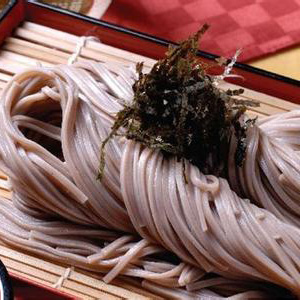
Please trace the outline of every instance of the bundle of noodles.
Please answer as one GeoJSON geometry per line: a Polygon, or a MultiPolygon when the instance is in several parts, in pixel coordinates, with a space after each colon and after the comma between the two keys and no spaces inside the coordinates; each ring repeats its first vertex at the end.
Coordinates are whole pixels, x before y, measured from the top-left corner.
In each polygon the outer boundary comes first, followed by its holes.
{"type": "Polygon", "coordinates": [[[99,144],[108,136],[117,112],[134,97],[131,86],[137,76],[131,68],[92,62],[49,68],[41,67],[29,70],[15,76],[3,91],[0,114],[0,167],[9,177],[13,192],[13,203],[1,198],[0,207],[2,221],[0,233],[3,241],[33,252],[91,270],[108,273],[103,279],[108,282],[120,273],[145,279],[144,286],[163,295],[180,298],[187,297],[217,296],[210,288],[225,296],[241,292],[237,297],[265,297],[265,293],[251,289],[261,290],[260,281],[279,285],[300,296],[300,232],[296,225],[297,215],[291,216],[291,198],[296,197],[297,184],[290,166],[295,159],[290,153],[296,149],[297,142],[288,127],[283,138],[279,132],[284,127],[275,125],[289,117],[296,123],[297,111],[272,118],[252,128],[248,138],[250,146],[242,169],[231,175],[231,182],[239,193],[247,193],[268,210],[261,208],[238,196],[230,187],[227,180],[211,175],[205,175],[195,166],[185,161],[186,183],[182,173],[183,165],[174,157],[167,158],[160,151],[148,148],[135,141],[117,136],[106,145],[105,168],[101,182],[96,182],[99,160],[99,144]],[[163,255],[165,249],[177,255],[179,263],[167,262],[163,255]],[[275,156],[269,160],[269,145],[277,150],[276,160],[283,175],[274,167],[275,156]],[[270,185],[275,186],[274,178],[280,182],[280,188],[272,193],[270,185]],[[252,183],[246,182],[242,171],[250,174],[252,183]],[[282,199],[280,189],[284,189],[289,198],[282,199]],[[260,190],[264,192],[263,196],[257,197],[260,190]],[[277,142],[271,142],[275,134],[277,142]]]}
{"type": "Polygon", "coordinates": [[[235,166],[231,156],[236,145],[232,143],[231,152],[229,156],[231,163],[229,170],[230,183],[233,189],[240,195],[246,197],[271,212],[283,221],[294,225],[300,227],[300,203],[299,199],[300,185],[300,155],[299,151],[300,143],[298,133],[300,126],[300,111],[297,110],[286,113],[277,115],[262,119],[257,122],[257,126],[249,130],[248,139],[247,159],[241,168],[235,166]]]}
{"type": "MultiPolygon", "coordinates": [[[[153,284],[158,281],[166,285],[177,282],[174,286],[183,286],[203,276],[203,271],[183,263],[174,264],[158,260],[144,259],[154,254],[166,252],[161,247],[154,245],[145,240],[138,241],[138,237],[94,228],[100,226],[129,232],[133,231],[121,197],[119,170],[121,154],[121,144],[116,142],[110,150],[113,157],[107,164],[110,168],[101,184],[95,182],[98,166],[99,141],[106,135],[112,123],[112,115],[121,107],[114,95],[118,92],[118,82],[115,74],[110,72],[104,65],[88,63],[77,68],[64,66],[51,70],[40,68],[16,75],[3,94],[4,105],[1,113],[5,120],[1,125],[1,168],[8,175],[13,191],[13,204],[1,198],[1,236],[2,240],[16,247],[32,251],[44,256],[87,269],[105,273],[113,269],[106,280],[109,281],[119,273],[140,277],[153,281],[149,288],[156,288],[153,284]],[[108,83],[100,82],[101,78],[95,73],[88,73],[85,69],[92,71],[100,69],[109,77],[108,83]],[[77,78],[84,73],[84,80],[90,79],[89,84],[77,78]],[[57,215],[71,222],[59,220],[54,221],[57,215]],[[111,107],[104,102],[111,98],[111,107]],[[110,84],[115,85],[110,90],[106,87],[110,84]],[[83,89],[78,91],[77,82],[83,89]],[[67,72],[73,76],[68,78],[67,72]],[[85,225],[95,225],[90,228],[85,225]]],[[[134,74],[131,69],[121,68],[119,74],[128,74],[122,86],[131,86],[134,74]]],[[[159,292],[172,295],[191,294],[180,290],[169,290],[161,287],[159,292]]],[[[212,295],[213,293],[204,289],[200,294],[212,295]]]]}
{"type": "MultiPolygon", "coordinates": [[[[177,254],[184,261],[196,266],[200,266],[207,272],[214,272],[229,278],[263,280],[273,282],[291,289],[294,293],[299,294],[300,281],[299,272],[299,247],[300,233],[299,229],[278,219],[271,213],[252,204],[248,201],[240,198],[231,190],[228,181],[201,174],[195,166],[186,164],[189,183],[185,184],[182,174],[181,165],[176,159],[164,160],[161,153],[142,149],[138,143],[128,142],[124,151],[121,168],[121,184],[125,203],[132,221],[140,235],[148,240],[157,241],[166,248],[177,254]]],[[[197,282],[187,286],[188,289],[200,288],[202,284],[197,282]]]]}
{"type": "Polygon", "coordinates": [[[144,287],[164,296],[175,298],[189,298],[213,296],[219,299],[220,295],[229,295],[236,294],[241,297],[252,295],[258,298],[264,298],[269,294],[263,289],[268,290],[271,286],[266,288],[257,283],[252,283],[227,279],[215,276],[208,279],[203,279],[201,288],[196,288],[194,292],[179,288],[204,277],[204,271],[184,263],[175,264],[171,262],[153,258],[153,254],[164,253],[165,250],[144,240],[140,240],[135,236],[117,233],[112,231],[72,224],[64,221],[47,221],[35,218],[23,213],[12,205],[11,201],[2,198],[0,204],[0,212],[1,222],[0,229],[1,239],[8,244],[69,265],[74,265],[87,270],[105,273],[118,268],[123,265],[122,274],[145,279],[142,283],[144,287]],[[128,257],[130,263],[124,267],[124,261],[128,261],[128,257]],[[207,288],[214,288],[218,293],[212,291],[207,288]]]}
{"type": "MultiPolygon", "coordinates": [[[[108,77],[107,81],[114,85],[113,89],[118,93],[121,82],[115,80],[109,71],[101,65],[95,66],[87,63],[86,68],[93,68],[95,79],[83,68],[76,68],[77,72],[72,73],[72,68],[62,67],[50,71],[44,69],[28,71],[15,77],[3,94],[5,105],[3,114],[1,152],[5,158],[2,162],[3,166],[2,170],[8,175],[14,188],[14,201],[16,206],[32,215],[39,215],[42,210],[46,214],[59,212],[62,217],[83,224],[95,224],[110,228],[132,232],[132,226],[121,198],[120,191],[118,167],[121,153],[120,146],[116,143],[111,145],[110,151],[111,155],[106,156],[109,170],[102,184],[95,184],[95,173],[98,167],[99,142],[107,133],[112,121],[109,115],[117,111],[120,106],[114,96],[109,94],[108,89],[97,83],[97,71],[108,77]],[[62,153],[54,155],[44,147],[50,148],[49,137],[61,143],[62,153]],[[36,140],[29,140],[26,134],[26,129],[30,129],[48,138],[42,138],[38,135],[33,136],[36,140]],[[42,121],[45,114],[56,123],[61,121],[61,127],[42,121]],[[62,114],[61,120],[57,120],[58,114],[62,114]],[[66,74],[71,72],[72,79],[66,74]],[[102,105],[105,110],[99,110],[102,105]],[[43,83],[47,84],[41,89],[43,83]]],[[[128,75],[128,83],[132,79],[128,75]]]]}

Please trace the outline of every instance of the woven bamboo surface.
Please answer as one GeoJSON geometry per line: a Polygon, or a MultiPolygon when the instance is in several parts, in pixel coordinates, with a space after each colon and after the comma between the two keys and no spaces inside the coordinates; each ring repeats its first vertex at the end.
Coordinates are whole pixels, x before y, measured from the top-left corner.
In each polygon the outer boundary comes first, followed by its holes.
{"type": "MultiPolygon", "coordinates": [[[[70,56],[74,51],[79,38],[73,35],[28,22],[17,29],[12,37],[7,38],[0,51],[0,94],[7,81],[11,79],[14,74],[21,71],[30,66],[35,66],[38,62],[45,66],[66,63],[70,56]]],[[[59,289],[64,292],[83,299],[141,299],[160,298],[148,292],[143,291],[138,281],[119,279],[110,284],[106,284],[101,280],[101,276],[75,268],[71,270],[70,274],[59,289]]],[[[41,284],[51,287],[64,275],[68,266],[49,261],[10,247],[0,243],[0,257],[10,272],[41,284]]],[[[108,61],[128,64],[144,61],[147,68],[153,66],[154,60],[100,43],[95,41],[87,41],[85,46],[82,50],[79,60],[92,59],[98,61],[108,61]]],[[[298,108],[298,105],[245,88],[243,97],[260,101],[261,107],[251,109],[248,114],[262,117],[298,108]]],[[[7,183],[5,174],[0,173],[0,195],[10,198],[11,192],[7,183]]],[[[228,83],[224,83],[220,86],[225,89],[237,87],[228,83]]]]}
{"type": "Polygon", "coordinates": [[[0,13],[1,11],[9,2],[9,0],[0,0],[0,13]]]}
{"type": "Polygon", "coordinates": [[[65,9],[71,10],[75,12],[85,14],[88,12],[94,1],[92,0],[42,0],[38,2],[42,2],[53,5],[58,6],[65,9]]]}

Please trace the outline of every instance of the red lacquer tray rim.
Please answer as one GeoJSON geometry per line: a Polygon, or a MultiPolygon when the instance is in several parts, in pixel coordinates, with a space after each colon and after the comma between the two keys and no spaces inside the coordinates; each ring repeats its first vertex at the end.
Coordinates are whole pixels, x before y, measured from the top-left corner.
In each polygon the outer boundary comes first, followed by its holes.
{"type": "MultiPolygon", "coordinates": [[[[168,45],[174,43],[157,37],[120,26],[104,21],[99,20],[54,6],[48,4],[35,2],[32,0],[28,0],[25,11],[27,20],[35,22],[60,30],[79,35],[84,35],[89,34],[90,29],[94,29],[94,34],[99,37],[103,42],[119,48],[123,49],[156,59],[162,57],[166,51],[168,45]],[[70,26],[71,21],[74,25],[70,26]]],[[[300,104],[300,81],[291,78],[267,71],[242,63],[236,63],[234,67],[234,72],[240,75],[244,79],[232,79],[230,78],[226,81],[240,85],[258,92],[261,92],[279,98],[300,104]]],[[[218,56],[199,50],[198,55],[203,61],[211,63],[218,56]]]]}
{"type": "MultiPolygon", "coordinates": [[[[70,11],[62,9],[58,7],[43,3],[39,3],[32,0],[28,0],[26,4],[24,0],[11,0],[7,6],[0,15],[0,27],[4,24],[6,20],[17,6],[22,6],[23,14],[23,20],[26,19],[26,14],[30,9],[34,7],[48,11],[54,12],[64,16],[70,17],[88,23],[92,26],[96,26],[100,28],[110,30],[116,33],[120,33],[132,38],[138,39],[164,47],[165,48],[170,44],[174,44],[174,43],[157,37],[120,26],[104,21],[98,20],[70,11]]],[[[236,63],[235,68],[236,70],[250,74],[257,80],[258,84],[265,85],[258,80],[262,78],[268,79],[269,84],[275,85],[284,84],[281,86],[291,88],[285,93],[291,98],[285,97],[285,99],[294,101],[294,102],[300,102],[300,99],[295,101],[296,98],[293,92],[297,91],[300,97],[300,81],[250,66],[242,63],[236,63]]],[[[27,282],[36,286],[44,288],[53,292],[57,295],[68,297],[69,300],[72,296],[53,288],[41,284],[18,275],[10,271],[10,275],[15,278],[27,282]]],[[[211,61],[217,59],[216,55],[199,50],[198,55],[203,59],[211,61]]],[[[260,91],[268,93],[266,90],[267,86],[263,86],[260,91]]],[[[8,28],[8,32],[12,29],[8,28]]],[[[10,25],[15,27],[16,25],[10,25]]],[[[253,88],[255,90],[259,90],[254,88],[253,88]]]]}
{"type": "MultiPolygon", "coordinates": [[[[47,23],[48,26],[62,30],[68,19],[84,27],[97,28],[99,35],[104,32],[109,35],[108,39],[112,40],[113,35],[121,37],[122,41],[119,45],[114,41],[111,45],[141,54],[145,56],[150,53],[149,57],[158,58],[162,56],[166,50],[167,46],[174,43],[164,39],[107,22],[99,20],[45,3],[36,2],[33,0],[23,1],[25,0],[11,0],[8,7],[2,14],[2,18],[0,24],[9,16],[9,12],[16,6],[22,6],[16,4],[24,4],[23,15],[23,19],[33,21],[37,20],[37,23],[47,23]],[[52,18],[57,17],[60,24],[49,23],[46,19],[50,14],[52,18]],[[143,46],[151,48],[151,50],[143,49],[143,46]],[[60,23],[60,19],[65,19],[65,21],[60,23]]],[[[234,67],[235,72],[244,77],[246,80],[228,79],[229,82],[235,83],[253,90],[300,104],[300,81],[295,79],[264,70],[242,63],[236,63],[234,67]]],[[[199,57],[205,61],[211,62],[219,56],[202,51],[198,51],[199,57]]]]}
{"type": "MultiPolygon", "coordinates": [[[[33,1],[35,0],[27,0],[27,2],[38,6],[58,12],[62,14],[71,16],[75,18],[80,19],[95,25],[101,26],[105,28],[113,30],[135,37],[151,42],[155,43],[162,46],[167,47],[170,45],[178,45],[171,41],[149,34],[118,25],[105,21],[100,20],[93,18],[84,15],[49,4],[38,2],[33,1]]],[[[248,65],[248,64],[236,62],[234,66],[237,69],[239,69],[276,80],[283,81],[290,84],[300,87],[300,81],[295,79],[272,72],[248,65]]],[[[198,52],[198,56],[207,59],[214,60],[220,56],[200,50],[198,52]]]]}

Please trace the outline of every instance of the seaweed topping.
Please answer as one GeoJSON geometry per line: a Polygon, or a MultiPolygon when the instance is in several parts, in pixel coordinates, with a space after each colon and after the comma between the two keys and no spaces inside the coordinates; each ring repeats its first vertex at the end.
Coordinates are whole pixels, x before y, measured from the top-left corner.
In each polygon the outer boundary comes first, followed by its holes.
{"type": "MultiPolygon", "coordinates": [[[[222,91],[215,83],[215,77],[206,73],[208,66],[200,62],[196,55],[198,48],[198,40],[209,27],[205,24],[200,30],[177,46],[170,46],[165,57],[157,62],[148,74],[143,74],[143,63],[137,63],[136,68],[139,77],[133,86],[134,96],[133,101],[118,113],[110,134],[102,143],[99,174],[100,180],[103,174],[105,163],[105,144],[116,135],[120,127],[124,127],[126,138],[135,140],[150,148],[159,149],[167,156],[174,155],[180,160],[186,159],[198,167],[203,173],[221,175],[226,165],[230,140],[233,134],[237,137],[237,146],[235,156],[237,166],[242,166],[246,151],[246,133],[248,128],[254,124],[255,119],[242,120],[241,116],[245,113],[247,106],[258,105],[251,101],[236,98],[243,93],[243,89],[222,91]]],[[[229,63],[231,69],[233,64],[229,63]]]]}

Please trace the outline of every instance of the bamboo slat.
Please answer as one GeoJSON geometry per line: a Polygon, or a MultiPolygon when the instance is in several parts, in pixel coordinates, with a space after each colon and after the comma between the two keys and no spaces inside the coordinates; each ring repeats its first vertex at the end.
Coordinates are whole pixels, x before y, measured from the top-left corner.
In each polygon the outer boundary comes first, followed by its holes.
{"type": "MultiPolygon", "coordinates": [[[[77,36],[32,23],[26,22],[22,26],[16,29],[13,36],[7,38],[0,51],[0,92],[13,75],[29,67],[35,66],[40,63],[45,66],[51,66],[57,64],[65,64],[75,49],[79,39],[77,36]]],[[[75,297],[87,299],[163,299],[141,289],[139,282],[132,279],[117,279],[111,284],[103,283],[101,275],[85,271],[75,268],[70,274],[59,289],[75,297]]],[[[10,247],[0,242],[0,256],[10,272],[47,286],[52,287],[65,272],[68,266],[53,262],[10,247]]],[[[82,49],[79,60],[88,60],[115,62],[128,64],[143,61],[148,69],[156,62],[152,59],[94,41],[88,40],[82,49]]],[[[247,89],[241,97],[255,100],[260,102],[262,106],[250,110],[248,115],[262,117],[299,108],[298,105],[251,90],[247,89]]],[[[11,198],[10,186],[5,175],[0,171],[0,196],[7,198],[11,198]]],[[[224,89],[234,89],[239,87],[225,82],[219,86],[224,89]]]]}

